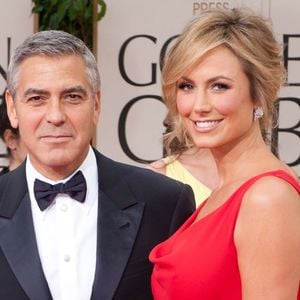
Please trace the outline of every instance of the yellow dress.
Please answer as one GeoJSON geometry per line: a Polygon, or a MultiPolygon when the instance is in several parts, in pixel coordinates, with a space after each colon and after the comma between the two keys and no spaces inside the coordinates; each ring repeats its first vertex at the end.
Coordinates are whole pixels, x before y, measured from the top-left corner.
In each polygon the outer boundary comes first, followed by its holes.
{"type": "Polygon", "coordinates": [[[193,190],[195,197],[196,204],[197,208],[211,193],[211,190],[206,186],[195,178],[178,160],[170,158],[171,157],[167,157],[163,159],[166,163],[166,175],[169,177],[184,183],[190,185],[193,190]]]}

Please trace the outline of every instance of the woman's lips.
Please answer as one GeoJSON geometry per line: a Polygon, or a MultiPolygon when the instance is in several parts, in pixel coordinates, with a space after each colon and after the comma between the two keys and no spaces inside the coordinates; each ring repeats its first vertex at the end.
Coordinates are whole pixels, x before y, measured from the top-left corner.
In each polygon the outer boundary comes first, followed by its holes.
{"type": "Polygon", "coordinates": [[[199,131],[206,132],[214,129],[219,126],[219,125],[222,121],[222,119],[218,120],[209,120],[197,121],[193,121],[193,122],[195,125],[197,130],[199,131]]]}

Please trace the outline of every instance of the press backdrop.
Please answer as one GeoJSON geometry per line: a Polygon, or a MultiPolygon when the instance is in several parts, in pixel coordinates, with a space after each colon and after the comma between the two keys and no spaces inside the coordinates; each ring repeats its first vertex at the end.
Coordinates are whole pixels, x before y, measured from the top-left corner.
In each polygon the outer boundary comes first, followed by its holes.
{"type": "MultiPolygon", "coordinates": [[[[3,91],[5,90],[6,82],[6,72],[10,57],[14,48],[20,44],[27,36],[33,32],[33,18],[31,14],[31,0],[11,0],[7,1],[1,1],[0,8],[0,41],[1,45],[0,50],[0,101],[2,101],[3,91]]],[[[6,154],[6,149],[3,144],[0,138],[0,168],[8,163],[5,158],[6,154]]]]}
{"type": "MultiPolygon", "coordinates": [[[[222,7],[227,9],[242,5],[246,5],[260,12],[272,21],[278,40],[286,45],[284,57],[288,73],[288,85],[280,91],[279,120],[279,129],[274,134],[274,140],[278,145],[278,154],[280,158],[291,165],[300,176],[300,17],[300,0],[244,0],[212,1],[204,0],[200,1],[182,0],[124,0],[120,1],[106,0],[107,6],[106,16],[98,24],[98,50],[97,57],[102,80],[102,107],[101,118],[96,135],[96,147],[105,154],[117,160],[136,165],[160,158],[162,154],[162,147],[161,140],[164,129],[162,122],[166,112],[165,106],[161,101],[160,80],[161,68],[161,60],[163,56],[187,22],[200,14],[202,10],[214,7],[222,7]]],[[[31,14],[31,0],[11,0],[1,2],[0,17],[0,43],[0,93],[5,89],[5,76],[10,55],[15,47],[29,34],[33,32],[33,18],[31,14]]],[[[6,153],[4,145],[0,143],[0,166],[6,164],[6,160],[2,158],[6,153]]]]}
{"type": "Polygon", "coordinates": [[[275,0],[223,1],[155,0],[149,1],[133,0],[119,1],[107,0],[108,9],[105,17],[99,24],[98,30],[99,45],[98,56],[100,69],[102,76],[102,114],[97,136],[97,147],[104,153],[116,159],[132,164],[142,161],[154,160],[162,156],[161,136],[164,130],[162,122],[166,112],[165,107],[160,98],[160,68],[161,58],[172,43],[174,38],[188,21],[196,17],[203,10],[213,7],[222,7],[226,9],[242,5],[248,6],[271,19],[279,41],[286,43],[285,62],[288,69],[288,86],[281,90],[280,115],[278,137],[278,149],[280,158],[292,165],[300,176],[300,43],[300,0],[289,0],[285,1],[275,0]]]}

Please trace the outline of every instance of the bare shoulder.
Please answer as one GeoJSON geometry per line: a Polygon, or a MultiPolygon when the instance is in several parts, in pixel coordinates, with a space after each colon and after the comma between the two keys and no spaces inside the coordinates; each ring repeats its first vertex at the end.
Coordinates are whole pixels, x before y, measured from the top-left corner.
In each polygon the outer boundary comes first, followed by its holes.
{"type": "Polygon", "coordinates": [[[283,179],[272,176],[267,176],[258,180],[245,194],[241,206],[235,229],[234,236],[235,243],[238,255],[238,262],[241,275],[243,290],[243,297],[257,299],[296,299],[296,295],[298,291],[300,274],[300,259],[299,255],[300,247],[300,199],[298,191],[288,182],[283,179]]]}
{"type": "Polygon", "coordinates": [[[295,187],[283,179],[273,176],[266,176],[255,182],[244,195],[237,220],[235,231],[235,238],[237,246],[241,248],[248,247],[250,243],[259,247],[258,244],[267,246],[266,244],[269,238],[272,243],[276,240],[278,244],[285,244],[288,237],[294,236],[294,242],[297,238],[300,246],[300,197],[298,192],[295,187]]]}
{"type": "Polygon", "coordinates": [[[245,219],[245,223],[250,220],[264,222],[269,222],[269,218],[277,222],[286,217],[292,220],[292,218],[297,219],[300,223],[300,197],[298,192],[295,187],[283,179],[273,176],[267,176],[262,178],[261,178],[251,186],[249,190],[245,194],[241,206],[239,218],[241,222],[245,219]]]}
{"type": "Polygon", "coordinates": [[[250,188],[246,193],[244,198],[243,205],[249,205],[249,207],[254,206],[253,208],[257,207],[261,207],[261,208],[270,206],[276,208],[276,206],[293,206],[300,207],[300,198],[299,193],[293,185],[287,181],[281,178],[274,176],[266,176],[261,178],[256,182],[250,188]]]}
{"type": "Polygon", "coordinates": [[[167,164],[164,159],[160,159],[160,160],[155,161],[147,165],[145,165],[145,168],[149,169],[155,172],[165,175],[166,173],[166,166],[167,164]]]}

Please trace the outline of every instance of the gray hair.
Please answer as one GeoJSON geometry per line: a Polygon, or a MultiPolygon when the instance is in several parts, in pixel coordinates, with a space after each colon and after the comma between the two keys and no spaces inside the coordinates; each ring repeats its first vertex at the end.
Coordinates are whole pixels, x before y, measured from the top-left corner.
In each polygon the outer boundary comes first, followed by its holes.
{"type": "Polygon", "coordinates": [[[41,31],[31,35],[18,47],[16,48],[9,65],[7,73],[7,87],[14,99],[16,92],[19,67],[23,61],[30,57],[41,55],[49,56],[51,57],[69,55],[77,55],[81,57],[85,63],[89,83],[94,94],[100,89],[100,77],[99,72],[95,58],[91,51],[88,48],[80,39],[70,34],[63,31],[53,30],[46,31],[41,31]]]}

